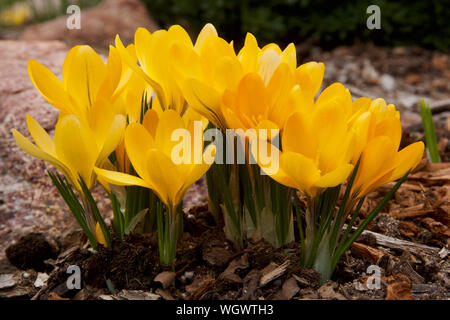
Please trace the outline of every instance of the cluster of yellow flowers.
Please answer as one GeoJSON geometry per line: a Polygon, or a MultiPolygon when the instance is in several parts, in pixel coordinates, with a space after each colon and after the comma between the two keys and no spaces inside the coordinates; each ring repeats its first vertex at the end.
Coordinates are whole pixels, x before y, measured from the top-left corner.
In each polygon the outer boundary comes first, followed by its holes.
{"type": "MultiPolygon", "coordinates": [[[[206,24],[194,44],[185,30],[178,25],[151,33],[142,27],[136,31],[134,44],[125,47],[118,36],[106,62],[88,46],[77,46],[70,50],[64,62],[61,81],[44,66],[33,60],[29,61],[28,70],[31,80],[48,103],[61,110],[53,140],[35,120],[27,115],[27,124],[35,145],[14,129],[13,134],[18,145],[26,152],[50,163],[60,170],[76,189],[82,192],[79,177],[83,179],[90,190],[98,180],[110,192],[110,184],[123,186],[134,185],[151,189],[173,215],[191,185],[208,171],[211,165],[203,161],[175,164],[170,157],[176,142],[171,139],[173,131],[180,128],[194,131],[194,121],[202,121],[204,130],[209,122],[219,129],[279,129],[281,140],[279,168],[276,172],[267,172],[276,182],[299,191],[311,199],[319,197],[325,190],[342,184],[347,180],[358,162],[358,168],[351,192],[353,199],[359,199],[379,186],[402,177],[417,165],[422,158],[424,147],[422,142],[414,143],[399,151],[401,132],[399,113],[394,106],[381,99],[361,98],[353,101],[348,89],[338,82],[324,89],[317,98],[324,74],[324,63],[310,62],[297,66],[296,47],[292,43],[283,50],[276,44],[272,43],[260,48],[254,36],[248,33],[244,45],[237,54],[232,43],[219,37],[213,25],[206,24]],[[151,109],[142,114],[142,97],[145,92],[144,97],[151,97],[151,109]],[[116,161],[109,161],[113,152],[116,161]]],[[[203,152],[214,155],[215,146],[211,143],[203,152]]],[[[267,164],[258,161],[263,171],[267,164]]],[[[258,143],[271,143],[267,139],[258,143]]]]}

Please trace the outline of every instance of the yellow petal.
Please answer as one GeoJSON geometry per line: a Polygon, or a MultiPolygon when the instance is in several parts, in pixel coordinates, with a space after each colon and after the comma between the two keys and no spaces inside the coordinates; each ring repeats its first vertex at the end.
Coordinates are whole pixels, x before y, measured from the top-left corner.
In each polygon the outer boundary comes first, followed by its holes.
{"type": "Polygon", "coordinates": [[[63,84],[65,89],[73,99],[77,101],[80,107],[87,108],[93,104],[96,100],[100,87],[107,76],[107,69],[100,56],[89,46],[75,46],[70,50],[65,59],[63,66],[63,84]]]}
{"type": "Polygon", "coordinates": [[[215,28],[211,23],[207,23],[202,29],[199,34],[196,41],[195,46],[195,50],[199,53],[204,42],[208,37],[213,36],[218,36],[217,32],[215,28]]]}
{"type": "Polygon", "coordinates": [[[240,63],[236,59],[228,57],[224,57],[220,59],[215,71],[215,84],[216,88],[219,92],[227,89],[231,90],[235,90],[237,86],[243,75],[243,71],[240,63]]]}
{"type": "Polygon", "coordinates": [[[393,117],[387,117],[381,121],[376,125],[375,132],[374,131],[375,136],[385,135],[390,137],[395,147],[395,149],[398,149],[400,145],[401,135],[402,135],[401,128],[401,124],[400,119],[393,117]]]}
{"type": "Polygon", "coordinates": [[[344,164],[336,169],[324,175],[314,183],[316,187],[325,188],[338,186],[344,182],[353,170],[354,166],[350,164],[344,164]]]}
{"type": "Polygon", "coordinates": [[[61,111],[65,113],[70,113],[74,111],[69,98],[66,93],[62,83],[50,70],[38,62],[32,59],[28,63],[28,72],[29,76],[33,83],[40,93],[49,103],[57,108],[61,111]]]}
{"type": "Polygon", "coordinates": [[[107,244],[102,230],[100,226],[99,222],[97,222],[95,232],[97,241],[101,244],[106,248],[107,248],[107,244]]]}
{"type": "Polygon", "coordinates": [[[321,86],[324,74],[324,64],[315,62],[308,62],[298,67],[295,73],[297,82],[304,90],[308,92],[313,96],[317,94],[321,86]]]}
{"type": "Polygon", "coordinates": [[[166,110],[159,119],[158,125],[156,129],[155,138],[155,142],[157,147],[159,151],[164,152],[166,156],[171,157],[173,147],[178,144],[178,141],[172,141],[172,136],[175,130],[181,129],[185,129],[183,120],[181,118],[175,111],[171,110],[166,110]]]}
{"type": "Polygon", "coordinates": [[[147,152],[146,159],[147,169],[153,189],[164,203],[170,206],[177,206],[177,195],[183,185],[182,175],[186,172],[181,172],[176,165],[172,162],[171,158],[167,156],[163,153],[155,149],[152,149],[147,152]]]}
{"type": "Polygon", "coordinates": [[[295,70],[295,69],[297,66],[297,57],[295,45],[292,43],[290,43],[281,54],[281,60],[288,65],[291,70],[295,70]]]}
{"type": "Polygon", "coordinates": [[[235,109],[242,113],[245,116],[250,116],[249,120],[256,126],[258,120],[263,120],[258,117],[268,117],[268,97],[267,90],[261,78],[258,74],[254,73],[250,73],[243,77],[239,84],[238,91],[236,98],[236,105],[235,109]]]}
{"type": "Polygon", "coordinates": [[[96,142],[90,130],[86,125],[82,124],[75,115],[66,115],[61,117],[56,125],[55,132],[55,147],[57,156],[71,171],[74,176],[78,178],[80,174],[89,188],[93,185],[92,174],[95,163],[97,159],[98,153],[96,142]]]}
{"type": "Polygon", "coordinates": [[[290,116],[286,122],[283,133],[282,138],[283,151],[291,151],[296,153],[300,153],[309,158],[314,159],[316,158],[317,150],[318,146],[317,137],[317,132],[314,132],[311,119],[309,115],[299,113],[295,113],[290,116]]]}
{"type": "Polygon", "coordinates": [[[236,56],[232,46],[223,39],[219,37],[207,37],[204,41],[200,51],[200,54],[204,62],[211,68],[216,65],[217,61],[224,57],[236,58],[236,56]]]}
{"type": "MultiPolygon", "coordinates": [[[[193,164],[192,169],[184,182],[182,187],[178,193],[175,202],[177,204],[182,201],[186,193],[193,183],[194,183],[198,180],[208,171],[212,164],[212,163],[209,164],[204,161],[200,164],[193,164]]],[[[215,145],[210,144],[205,150],[204,154],[210,154],[215,155],[215,145]]]]}
{"type": "Polygon", "coordinates": [[[159,117],[157,113],[154,109],[150,109],[145,113],[142,124],[147,130],[154,139],[156,138],[156,129],[159,121],[159,117]]]}
{"type": "Polygon", "coordinates": [[[245,73],[253,72],[257,72],[257,58],[260,50],[258,46],[256,38],[250,33],[247,33],[244,45],[240,52],[239,51],[238,57],[245,73]]]}
{"type": "Polygon", "coordinates": [[[103,145],[100,153],[97,160],[97,164],[101,165],[101,164],[116,148],[120,142],[122,140],[126,124],[125,116],[121,115],[116,115],[113,121],[110,126],[109,131],[103,145]]]}
{"type": "Polygon", "coordinates": [[[205,117],[215,125],[220,128],[224,128],[224,126],[220,110],[221,98],[220,94],[214,89],[208,85],[194,79],[187,79],[184,83],[183,88],[183,92],[186,99],[190,107],[191,107],[197,112],[205,117]]]}
{"type": "Polygon", "coordinates": [[[128,156],[134,168],[140,177],[146,181],[150,181],[149,176],[147,172],[147,166],[145,156],[147,151],[155,147],[155,144],[154,140],[148,131],[140,124],[136,123],[132,123],[127,126],[125,133],[125,145],[128,156]]]}
{"type": "Polygon", "coordinates": [[[134,185],[141,186],[147,188],[153,188],[149,183],[138,177],[123,173],[119,172],[102,169],[96,167],[94,170],[97,175],[107,182],[116,185],[124,186],[130,185],[134,185]]]}
{"type": "Polygon", "coordinates": [[[193,47],[192,41],[191,40],[188,34],[184,28],[179,25],[172,25],[168,30],[167,34],[170,39],[172,43],[176,43],[187,46],[191,48],[193,47]]]}
{"type": "Polygon", "coordinates": [[[320,171],[312,160],[298,153],[288,152],[283,152],[280,157],[280,166],[284,172],[288,175],[294,180],[296,184],[296,188],[304,193],[311,195],[312,191],[312,187],[315,183],[320,177],[320,171]]]}
{"type": "Polygon", "coordinates": [[[402,177],[408,170],[413,169],[417,166],[422,159],[424,151],[424,146],[423,142],[419,141],[409,145],[398,152],[395,161],[395,169],[390,179],[392,181],[396,180],[402,177]]]}
{"type": "MultiPolygon", "coordinates": [[[[107,74],[100,86],[99,91],[96,98],[101,98],[106,99],[112,96],[115,92],[118,86],[121,79],[122,71],[122,63],[120,55],[115,47],[110,46],[109,50],[109,55],[106,66],[107,74]]],[[[124,87],[118,89],[123,91],[126,88],[124,87]]],[[[116,95],[121,93],[121,91],[117,91],[116,95]]]]}
{"type": "Polygon", "coordinates": [[[393,162],[392,162],[396,157],[396,150],[391,140],[385,136],[381,136],[373,139],[369,142],[366,148],[365,148],[361,157],[361,161],[355,181],[353,189],[356,191],[360,188],[360,194],[364,195],[370,190],[375,182],[392,170],[393,162]]]}
{"type": "Polygon", "coordinates": [[[44,129],[40,125],[37,121],[27,114],[26,117],[27,126],[30,133],[37,146],[45,152],[55,157],[56,156],[54,143],[52,139],[44,129]]]}
{"type": "Polygon", "coordinates": [[[47,153],[40,149],[29,141],[20,133],[13,128],[12,133],[16,143],[21,149],[30,155],[37,158],[45,161],[51,164],[61,171],[74,185],[76,185],[77,177],[74,177],[69,169],[63,163],[53,156],[47,153]]]}
{"type": "Polygon", "coordinates": [[[262,78],[264,82],[264,84],[268,84],[274,72],[278,66],[282,61],[280,55],[275,51],[271,49],[267,50],[266,49],[258,60],[258,71],[262,78]]]}
{"type": "MultiPolygon", "coordinates": [[[[137,63],[134,59],[129,53],[123,45],[118,35],[117,34],[115,41],[116,46],[122,59],[136,74],[140,76],[154,89],[163,108],[167,108],[167,100],[164,92],[160,84],[147,75],[137,64],[137,63]]],[[[138,51],[141,53],[141,59],[144,59],[145,55],[143,55],[141,50],[138,51]]],[[[136,52],[138,52],[137,44],[136,46],[136,52]]],[[[139,60],[141,64],[145,62],[139,60]]]]}
{"type": "Polygon", "coordinates": [[[285,100],[293,86],[293,75],[287,63],[281,63],[276,69],[273,74],[267,86],[267,90],[269,94],[269,105],[273,106],[279,103],[283,103],[283,100],[285,100]]]}

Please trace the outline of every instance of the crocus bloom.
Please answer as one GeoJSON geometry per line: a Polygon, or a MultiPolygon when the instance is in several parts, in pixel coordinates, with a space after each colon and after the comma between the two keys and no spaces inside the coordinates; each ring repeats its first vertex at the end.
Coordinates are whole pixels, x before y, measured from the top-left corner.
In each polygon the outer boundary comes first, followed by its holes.
{"type": "Polygon", "coordinates": [[[172,151],[177,144],[172,138],[173,132],[178,129],[186,129],[194,138],[194,127],[192,122],[182,118],[173,110],[165,110],[159,117],[157,112],[151,109],[146,113],[143,124],[131,123],[127,128],[125,134],[125,145],[127,153],[133,166],[139,177],[133,176],[128,174],[100,169],[96,169],[97,174],[110,183],[118,185],[136,185],[152,189],[158,196],[174,213],[177,206],[183,199],[190,186],[202,176],[211,167],[215,147],[211,144],[204,153],[212,157],[210,163],[203,162],[197,163],[193,159],[187,163],[175,164],[172,160],[172,151]]]}
{"type": "Polygon", "coordinates": [[[113,46],[110,50],[108,61],[105,65],[99,55],[89,46],[76,46],[70,50],[65,59],[62,70],[63,80],[59,80],[50,70],[35,60],[30,60],[28,64],[28,73],[35,86],[44,98],[52,105],[60,110],[63,114],[74,114],[89,121],[91,108],[100,100],[105,101],[110,101],[115,92],[121,76],[121,63],[119,54],[113,46]]]}
{"type": "Polygon", "coordinates": [[[312,106],[314,102],[314,97],[319,89],[322,79],[320,75],[315,79],[308,77],[297,77],[301,78],[297,83],[296,79],[297,75],[305,73],[303,69],[314,69],[311,73],[320,72],[321,64],[313,62],[301,66],[297,69],[292,70],[288,63],[282,62],[276,68],[266,84],[264,78],[260,73],[253,72],[246,74],[240,81],[236,89],[226,89],[223,94],[221,104],[221,113],[224,117],[227,128],[239,129],[259,128],[272,129],[274,128],[282,130],[286,120],[292,113],[305,109],[307,105],[312,106]]]}
{"type": "Polygon", "coordinates": [[[29,154],[37,158],[47,161],[61,171],[72,184],[80,191],[82,190],[78,181],[80,175],[90,189],[95,182],[94,166],[101,166],[120,141],[122,136],[125,125],[125,119],[122,115],[114,116],[109,123],[101,121],[98,122],[95,131],[84,121],[73,115],[61,115],[56,125],[54,137],[54,141],[32,116],[27,115],[27,123],[28,129],[35,143],[34,145],[15,129],[11,130],[15,140],[19,147],[29,154]]]}
{"type": "MultiPolygon", "coordinates": [[[[348,111],[351,106],[351,99],[347,90],[340,85],[334,84],[328,88],[320,95],[315,104],[298,108],[306,111],[293,113],[286,121],[282,135],[282,152],[281,152],[278,172],[268,174],[275,180],[284,185],[294,188],[311,197],[315,197],[323,189],[336,186],[344,182],[354,167],[350,162],[353,155],[353,148],[354,134],[348,130],[346,122],[348,111]]],[[[260,164],[264,171],[264,166],[260,164]]],[[[299,98],[298,102],[303,101],[299,98]]]]}
{"type": "MultiPolygon", "coordinates": [[[[228,106],[232,94],[239,95],[235,92],[243,92],[255,89],[261,90],[262,84],[268,88],[269,93],[265,94],[268,99],[261,107],[264,111],[258,110],[251,122],[260,122],[255,118],[261,117],[261,113],[270,113],[262,117],[276,117],[282,114],[288,116],[289,112],[281,108],[282,100],[295,84],[300,85],[304,93],[309,92],[312,100],[321,86],[324,68],[322,63],[308,63],[297,68],[295,45],[289,44],[283,52],[277,45],[272,43],[267,45],[263,48],[259,48],[255,38],[249,33],[246,38],[245,44],[237,56],[231,45],[219,37],[211,36],[205,39],[200,49],[189,54],[181,51],[174,57],[179,62],[176,67],[180,74],[179,78],[184,78],[183,91],[189,105],[217,126],[223,129],[227,128],[227,120],[230,116],[228,106]],[[222,107],[225,98],[225,106],[228,110],[224,111],[222,107]],[[254,87],[244,87],[253,83],[254,87]],[[195,61],[195,63],[187,63],[187,61],[195,61]],[[223,113],[228,111],[227,116],[223,113]]],[[[241,94],[245,95],[250,92],[241,94]]]]}
{"type": "Polygon", "coordinates": [[[353,160],[355,163],[361,154],[361,160],[360,167],[353,188],[353,193],[359,197],[363,196],[382,185],[400,178],[409,170],[414,169],[418,164],[422,158],[424,150],[424,145],[421,141],[411,144],[399,151],[401,136],[401,127],[400,116],[394,105],[388,104],[382,99],[373,100],[366,98],[359,101],[355,101],[359,107],[355,110],[356,116],[351,125],[358,139],[354,152],[353,160]]]}
{"type": "MultiPolygon", "coordinates": [[[[175,62],[172,56],[172,52],[179,50],[193,50],[194,46],[187,32],[181,26],[175,25],[166,30],[159,30],[153,33],[143,28],[139,28],[135,34],[135,47],[137,58],[141,67],[138,66],[135,60],[124,47],[119,37],[116,37],[116,46],[119,51],[122,58],[135,72],[148,82],[155,92],[163,109],[175,109],[179,114],[183,114],[187,108],[187,104],[183,95],[178,81],[174,75],[174,69],[173,65],[175,62]]],[[[210,34],[215,33],[215,29],[207,27],[202,30],[198,37],[194,48],[198,48],[204,40],[210,34]]]]}

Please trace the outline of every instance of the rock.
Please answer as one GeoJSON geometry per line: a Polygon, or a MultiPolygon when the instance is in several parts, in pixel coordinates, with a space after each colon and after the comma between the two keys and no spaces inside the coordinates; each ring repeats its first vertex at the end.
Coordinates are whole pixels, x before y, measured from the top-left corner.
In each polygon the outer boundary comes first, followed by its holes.
{"type": "Polygon", "coordinates": [[[30,137],[26,128],[25,115],[29,114],[38,121],[47,130],[53,129],[57,119],[58,111],[46,103],[34,87],[27,74],[27,60],[34,58],[47,66],[59,76],[65,54],[69,50],[63,43],[55,41],[46,42],[0,41],[0,258],[4,256],[4,249],[16,240],[26,233],[44,231],[57,236],[59,231],[63,231],[63,226],[67,227],[71,219],[61,208],[64,204],[51,183],[46,171],[50,166],[25,154],[15,143],[10,132],[14,127],[27,137],[30,137]]]}
{"type": "Polygon", "coordinates": [[[379,82],[379,74],[375,68],[373,66],[369,60],[364,60],[363,62],[363,66],[361,74],[362,78],[368,83],[373,84],[378,84],[379,82]]]}
{"type": "Polygon", "coordinates": [[[138,27],[145,27],[152,31],[159,29],[150,17],[143,3],[138,0],[106,0],[96,7],[86,9],[81,11],[81,29],[75,29],[71,30],[66,27],[67,16],[63,16],[56,19],[27,27],[19,39],[26,40],[60,40],[65,42],[71,46],[79,44],[88,44],[97,48],[107,49],[109,44],[113,44],[116,34],[120,34],[121,38],[124,43],[130,43],[133,41],[135,32],[138,27]]]}
{"type": "Polygon", "coordinates": [[[186,271],[184,274],[185,279],[187,280],[191,280],[193,278],[194,274],[194,272],[192,271],[186,271]]]}
{"type": "Polygon", "coordinates": [[[37,277],[34,283],[34,285],[36,288],[40,288],[44,286],[46,283],[49,277],[49,275],[45,273],[38,273],[37,277]]]}
{"type": "MultiPolygon", "coordinates": [[[[52,135],[59,113],[57,109],[49,105],[34,87],[27,73],[27,63],[29,59],[35,59],[49,68],[56,76],[60,77],[63,62],[69,48],[63,43],[58,41],[18,41],[0,40],[0,261],[5,255],[5,248],[25,234],[32,232],[41,232],[52,235],[55,240],[62,234],[67,231],[80,228],[73,217],[68,212],[67,207],[48,176],[46,170],[55,170],[52,166],[25,153],[16,145],[11,134],[11,129],[16,129],[29,138],[26,122],[26,113],[35,119],[52,135]]],[[[98,204],[100,211],[109,214],[109,201],[106,196],[102,195],[98,204]]],[[[104,190],[100,188],[95,188],[94,197],[104,190]]]]}
{"type": "Polygon", "coordinates": [[[396,85],[396,81],[395,78],[388,74],[383,74],[380,79],[381,83],[382,88],[387,91],[392,91],[394,90],[396,85]]]}
{"type": "Polygon", "coordinates": [[[418,109],[420,98],[417,96],[413,94],[406,92],[399,92],[398,97],[401,104],[408,109],[412,109],[415,107],[418,109]]]}
{"type": "Polygon", "coordinates": [[[13,274],[0,274],[0,289],[5,289],[13,287],[16,285],[17,281],[13,274]]]}

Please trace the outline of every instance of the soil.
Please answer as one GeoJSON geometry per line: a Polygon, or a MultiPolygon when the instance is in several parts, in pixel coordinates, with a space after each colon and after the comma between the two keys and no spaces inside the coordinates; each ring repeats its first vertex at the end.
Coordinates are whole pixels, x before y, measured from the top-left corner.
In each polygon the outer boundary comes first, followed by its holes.
{"type": "Polygon", "coordinates": [[[7,257],[11,263],[13,265],[20,269],[26,270],[27,269],[34,269],[40,272],[50,271],[53,267],[45,263],[45,260],[50,259],[55,259],[58,253],[57,248],[48,242],[42,233],[29,233],[19,239],[17,243],[7,248],[5,252],[7,257]]]}

